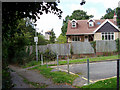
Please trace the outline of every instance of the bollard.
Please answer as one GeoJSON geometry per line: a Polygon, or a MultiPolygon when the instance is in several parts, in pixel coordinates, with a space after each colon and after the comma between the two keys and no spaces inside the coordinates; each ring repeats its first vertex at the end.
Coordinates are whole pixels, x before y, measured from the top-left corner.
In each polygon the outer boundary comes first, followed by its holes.
{"type": "Polygon", "coordinates": [[[67,63],[68,69],[68,75],[69,73],[69,55],[68,57],[67,63]]]}
{"type": "Polygon", "coordinates": [[[89,59],[87,59],[87,72],[88,82],[88,86],[89,84],[89,59]]]}
{"type": "Polygon", "coordinates": [[[43,55],[41,53],[41,65],[43,65],[43,55]]]}
{"type": "Polygon", "coordinates": [[[58,68],[59,63],[58,58],[58,54],[57,56],[57,68],[59,71],[59,66],[58,68]]]}
{"type": "Polygon", "coordinates": [[[120,62],[118,58],[117,63],[117,90],[119,90],[119,62],[120,62]]]}

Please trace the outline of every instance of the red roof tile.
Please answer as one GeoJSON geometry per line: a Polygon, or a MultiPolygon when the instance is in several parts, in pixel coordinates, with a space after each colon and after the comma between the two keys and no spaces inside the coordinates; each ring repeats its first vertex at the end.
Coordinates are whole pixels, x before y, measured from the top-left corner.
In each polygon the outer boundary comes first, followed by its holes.
{"type": "MultiPolygon", "coordinates": [[[[70,19],[68,22],[68,26],[66,35],[73,35],[86,34],[93,34],[93,33],[105,20],[106,19],[103,19],[99,20],[95,20],[95,26],[93,27],[88,27],[87,21],[89,20],[77,20],[78,25],[77,28],[72,28],[72,25],[70,19]],[[100,25],[99,25],[96,23],[100,22],[100,25]]],[[[114,23],[114,20],[112,19],[108,19],[113,23],[114,23]]]]}

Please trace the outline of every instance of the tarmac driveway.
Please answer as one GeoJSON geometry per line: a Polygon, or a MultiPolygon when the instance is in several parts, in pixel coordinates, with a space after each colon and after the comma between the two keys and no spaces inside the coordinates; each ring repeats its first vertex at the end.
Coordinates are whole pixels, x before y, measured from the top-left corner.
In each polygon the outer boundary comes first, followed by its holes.
{"type": "MultiPolygon", "coordinates": [[[[102,62],[90,63],[89,67],[90,65],[90,80],[94,81],[92,82],[99,80],[107,78],[113,77],[117,75],[117,61],[105,61],[107,62],[102,62]]],[[[74,64],[70,65],[70,72],[72,72],[76,74],[81,74],[79,75],[85,78],[87,78],[87,64],[86,63],[84,64],[74,64]]],[[[63,65],[59,66],[59,68],[63,70],[67,70],[67,65],[63,65]]],[[[51,66],[54,68],[56,68],[56,66],[51,66]]]]}

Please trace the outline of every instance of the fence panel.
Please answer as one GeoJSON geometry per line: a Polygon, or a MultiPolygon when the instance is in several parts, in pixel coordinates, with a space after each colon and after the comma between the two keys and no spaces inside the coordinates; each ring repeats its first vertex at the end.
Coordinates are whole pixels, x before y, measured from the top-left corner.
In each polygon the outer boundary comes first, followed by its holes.
{"type": "Polygon", "coordinates": [[[117,50],[116,46],[116,42],[112,40],[113,41],[96,41],[96,52],[113,52],[117,50]]]}
{"type": "Polygon", "coordinates": [[[72,42],[72,49],[74,54],[90,54],[94,53],[94,49],[93,48],[89,42],[72,42]]]}

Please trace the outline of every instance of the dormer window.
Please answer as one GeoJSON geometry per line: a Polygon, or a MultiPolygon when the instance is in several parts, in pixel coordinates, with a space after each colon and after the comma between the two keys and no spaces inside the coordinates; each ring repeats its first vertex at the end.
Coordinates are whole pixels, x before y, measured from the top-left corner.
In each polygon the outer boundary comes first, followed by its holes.
{"type": "Polygon", "coordinates": [[[94,22],[96,22],[92,19],[90,19],[90,21],[89,19],[87,23],[89,24],[89,27],[93,27],[94,26],[94,22]]]}
{"type": "Polygon", "coordinates": [[[75,28],[76,26],[76,22],[74,20],[72,23],[72,27],[75,28]]]}
{"type": "Polygon", "coordinates": [[[77,26],[77,22],[74,18],[71,22],[72,26],[72,28],[76,28],[77,26]]]}
{"type": "Polygon", "coordinates": [[[94,26],[94,22],[89,22],[89,27],[93,27],[94,26]]]}

